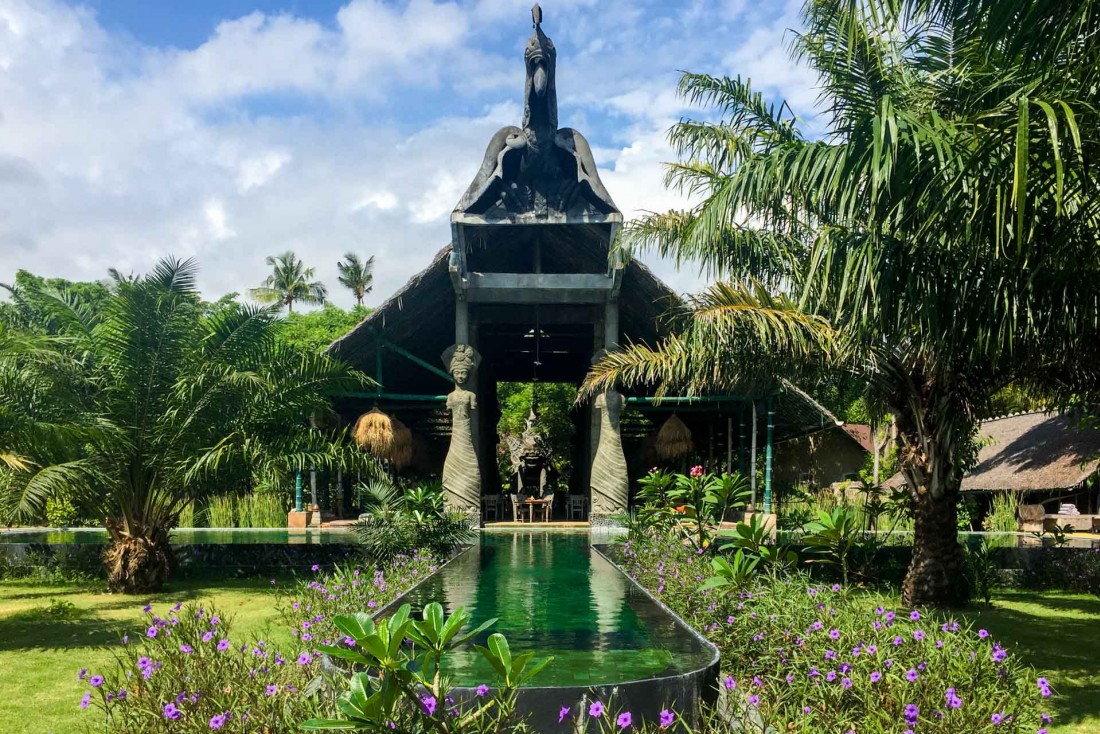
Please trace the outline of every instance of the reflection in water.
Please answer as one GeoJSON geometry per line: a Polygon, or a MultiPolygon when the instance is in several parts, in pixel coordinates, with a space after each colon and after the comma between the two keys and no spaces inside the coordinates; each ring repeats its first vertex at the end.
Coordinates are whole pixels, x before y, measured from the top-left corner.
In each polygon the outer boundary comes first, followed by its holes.
{"type": "MultiPolygon", "coordinates": [[[[491,630],[506,634],[513,651],[535,651],[537,656],[553,655],[556,661],[534,681],[539,685],[588,685],[638,679],[700,667],[709,660],[709,652],[647,598],[636,590],[618,570],[589,548],[586,535],[521,531],[505,534],[482,534],[479,545],[458,557],[436,575],[403,598],[417,609],[432,601],[440,601],[448,613],[462,605],[471,612],[474,626],[495,617],[498,621],[491,630]]],[[[470,647],[451,653],[448,667],[457,685],[475,685],[495,679],[487,663],[470,647]]],[[[484,645],[487,632],[477,642],[484,645]]]]}

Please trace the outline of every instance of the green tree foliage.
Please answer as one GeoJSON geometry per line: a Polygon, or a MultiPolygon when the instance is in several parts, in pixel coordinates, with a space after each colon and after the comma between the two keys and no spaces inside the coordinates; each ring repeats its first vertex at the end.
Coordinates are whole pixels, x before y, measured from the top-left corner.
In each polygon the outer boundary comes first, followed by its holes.
{"type": "Polygon", "coordinates": [[[167,536],[184,508],[200,498],[251,486],[255,475],[300,465],[346,465],[348,469],[369,462],[364,453],[344,448],[338,437],[310,427],[310,417],[324,418],[333,394],[362,387],[370,380],[333,359],[281,345],[276,338],[280,323],[272,309],[229,304],[207,317],[194,285],[196,266],[189,261],[164,260],[149,275],[117,280],[98,317],[92,317],[56,291],[40,290],[34,296],[59,335],[8,341],[0,351],[0,416],[7,445],[2,448],[11,476],[5,502],[20,517],[36,517],[52,496],[74,496],[97,502],[112,540],[104,556],[110,587],[130,593],[160,588],[173,566],[167,536]]]}
{"type": "Polygon", "coordinates": [[[266,278],[261,286],[250,290],[250,296],[259,303],[287,307],[288,312],[293,312],[293,303],[299,302],[309,305],[323,305],[327,297],[327,288],[319,281],[314,280],[315,268],[306,268],[301,260],[291,250],[276,256],[268,256],[265,260],[266,264],[273,269],[272,273],[266,278]]]}
{"type": "Polygon", "coordinates": [[[331,304],[325,304],[322,308],[306,313],[289,313],[281,320],[278,332],[279,341],[294,348],[313,353],[321,353],[334,341],[347,333],[370,314],[370,308],[357,306],[347,311],[331,304]]]}
{"type": "Polygon", "coordinates": [[[36,301],[38,292],[56,292],[72,304],[73,308],[90,315],[99,313],[110,294],[108,284],[101,282],[88,282],[70,281],[60,278],[46,278],[35,275],[25,270],[19,270],[11,284],[0,284],[0,289],[7,292],[10,301],[0,304],[0,322],[11,329],[39,333],[52,333],[56,331],[57,325],[50,322],[45,315],[45,311],[36,301]]]}
{"type": "Polygon", "coordinates": [[[964,602],[963,551],[955,539],[960,477],[973,452],[972,435],[996,392],[1007,384],[1027,385],[1058,396],[1095,391],[1100,381],[1100,248],[1096,248],[1099,170],[1087,163],[1100,152],[1100,45],[1091,41],[1100,31],[1100,7],[1095,1],[1027,0],[871,0],[860,2],[806,2],[794,52],[820,80],[823,135],[811,137],[785,103],[770,104],[744,80],[685,73],[679,87],[690,104],[712,106],[719,120],[686,120],[672,128],[671,141],[683,159],[669,170],[669,183],[701,201],[692,209],[646,216],[628,231],[625,244],[695,261],[722,278],[679,313],[681,332],[657,348],[632,344],[594,368],[586,387],[593,392],[612,382],[654,382],[692,391],[743,389],[774,382],[777,369],[789,375],[819,374],[823,367],[848,370],[866,384],[870,411],[896,417],[900,466],[914,503],[914,556],[902,590],[906,605],[964,602]]]}
{"type": "Polygon", "coordinates": [[[348,252],[341,261],[336,264],[339,272],[338,280],[340,284],[351,290],[356,299],[357,306],[362,307],[364,296],[373,290],[373,277],[374,255],[363,260],[353,252],[348,252]]]}

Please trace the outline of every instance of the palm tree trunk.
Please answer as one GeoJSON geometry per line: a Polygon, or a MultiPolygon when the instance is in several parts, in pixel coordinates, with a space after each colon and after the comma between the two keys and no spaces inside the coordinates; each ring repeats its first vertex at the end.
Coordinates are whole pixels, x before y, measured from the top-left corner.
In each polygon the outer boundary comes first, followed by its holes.
{"type": "Polygon", "coordinates": [[[902,586],[902,603],[908,607],[925,606],[945,607],[966,605],[971,594],[965,572],[965,555],[958,541],[957,512],[960,484],[955,465],[956,453],[952,430],[946,426],[936,425],[934,413],[923,409],[919,420],[903,413],[898,417],[901,466],[911,497],[914,521],[913,555],[902,586]]]}
{"type": "Polygon", "coordinates": [[[114,593],[139,594],[160,591],[176,567],[176,560],[169,543],[169,528],[154,528],[146,532],[127,530],[125,518],[108,518],[106,526],[112,540],[102,554],[102,559],[106,573],[109,589],[114,593]]]}

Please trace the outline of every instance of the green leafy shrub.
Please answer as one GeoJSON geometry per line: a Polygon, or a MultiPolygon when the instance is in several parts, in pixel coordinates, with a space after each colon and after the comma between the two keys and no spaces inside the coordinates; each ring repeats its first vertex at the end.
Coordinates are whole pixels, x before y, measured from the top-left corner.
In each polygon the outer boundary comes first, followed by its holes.
{"type": "Polygon", "coordinates": [[[699,586],[711,571],[706,554],[693,553],[674,538],[656,535],[641,541],[629,541],[620,549],[623,569],[720,647],[725,670],[720,678],[729,709],[754,722],[747,731],[778,731],[799,734],[857,731],[863,734],[886,734],[910,729],[925,734],[990,731],[1032,734],[1048,720],[1044,711],[1045,699],[1053,694],[1052,685],[985,633],[950,617],[910,610],[873,609],[867,596],[838,584],[825,587],[800,572],[778,581],[759,576],[731,595],[699,586]]]}
{"type": "Polygon", "coordinates": [[[992,532],[1013,533],[1018,531],[1018,498],[1015,492],[1008,491],[995,494],[992,499],[991,510],[982,523],[983,531],[992,532]]]}
{"type": "Polygon", "coordinates": [[[368,557],[385,562],[400,555],[407,555],[420,548],[428,549],[440,556],[449,555],[462,545],[471,542],[475,536],[468,516],[463,513],[444,509],[441,486],[435,485],[419,487],[403,495],[399,490],[388,484],[374,483],[358,490],[367,508],[353,528],[368,557]]]}
{"type": "Polygon", "coordinates": [[[805,534],[801,540],[811,555],[808,559],[808,563],[824,563],[839,569],[844,583],[848,584],[851,554],[863,537],[856,512],[842,506],[836,508],[830,513],[821,510],[817,521],[804,526],[805,534]]]}
{"type": "Polygon", "coordinates": [[[67,497],[48,498],[45,504],[45,513],[47,524],[51,527],[57,527],[61,528],[79,526],[87,524],[86,519],[82,517],[76,505],[67,497]]]}

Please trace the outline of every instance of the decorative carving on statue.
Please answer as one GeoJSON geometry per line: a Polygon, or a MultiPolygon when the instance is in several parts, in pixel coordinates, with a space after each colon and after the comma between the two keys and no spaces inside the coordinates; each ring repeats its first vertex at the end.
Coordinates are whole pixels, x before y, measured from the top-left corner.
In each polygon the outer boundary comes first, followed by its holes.
{"type": "Polygon", "coordinates": [[[556,51],[552,42],[541,30],[541,10],[536,3],[532,11],[534,31],[525,48],[526,84],[522,127],[508,126],[497,132],[488,146],[481,168],[455,210],[489,217],[529,213],[545,215],[549,212],[606,214],[618,211],[599,177],[590,146],[580,133],[570,128],[558,128],[556,93],[556,51]]]}
{"type": "Polygon", "coordinates": [[[600,411],[600,422],[598,443],[591,470],[591,511],[593,515],[605,516],[627,510],[629,481],[627,465],[621,442],[620,419],[624,403],[623,396],[615,390],[609,390],[597,396],[594,402],[594,408],[600,411]]]}
{"type": "Polygon", "coordinates": [[[473,373],[479,361],[479,357],[471,345],[457,344],[447,349],[442,357],[455,382],[455,389],[448,395],[446,404],[452,415],[452,426],[450,442],[444,465],[442,479],[448,506],[474,514],[480,514],[480,495],[481,477],[473,437],[477,403],[476,394],[467,387],[472,381],[473,373]]]}
{"type": "Polygon", "coordinates": [[[537,415],[533,407],[526,421],[525,430],[520,438],[513,435],[505,437],[509,450],[513,473],[516,479],[517,492],[521,494],[534,494],[541,497],[545,494],[552,465],[552,450],[536,427],[537,415]]]}

